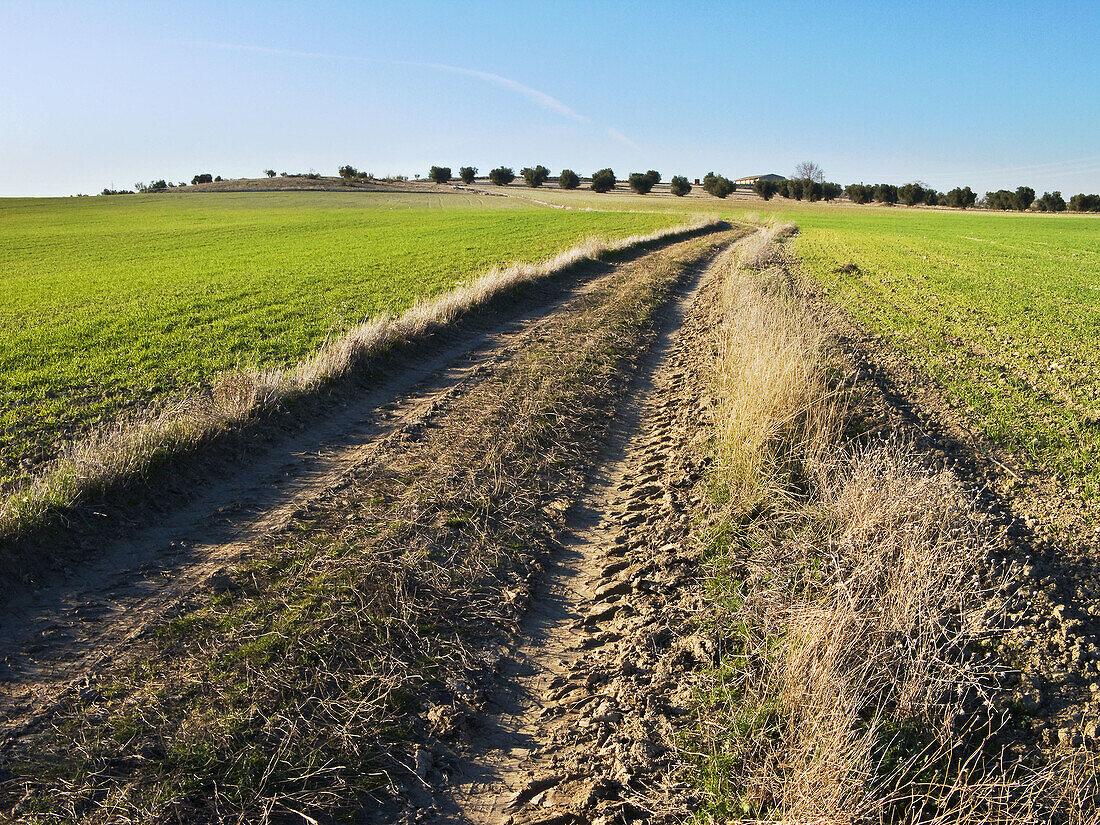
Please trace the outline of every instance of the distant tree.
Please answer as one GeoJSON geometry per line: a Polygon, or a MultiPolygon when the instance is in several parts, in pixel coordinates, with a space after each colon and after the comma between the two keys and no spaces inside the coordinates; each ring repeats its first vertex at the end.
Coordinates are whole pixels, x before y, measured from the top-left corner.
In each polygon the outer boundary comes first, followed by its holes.
{"type": "Polygon", "coordinates": [[[924,203],[930,206],[936,206],[939,202],[942,196],[942,195],[932,188],[926,188],[924,192],[924,203]]]}
{"type": "Polygon", "coordinates": [[[826,182],[821,184],[822,190],[822,198],[826,201],[832,201],[840,197],[843,192],[843,188],[840,184],[833,182],[826,182]]]}
{"type": "Polygon", "coordinates": [[[507,185],[515,179],[515,175],[512,168],[503,166],[493,169],[489,174],[489,179],[494,185],[501,186],[507,185]]]}
{"type": "Polygon", "coordinates": [[[194,175],[191,181],[192,185],[204,183],[209,183],[213,182],[213,176],[209,173],[203,173],[194,175]]]}
{"type": "Polygon", "coordinates": [[[672,176],[670,183],[670,190],[673,195],[679,197],[683,197],[692,190],[692,186],[686,177],[682,176],[672,176]]]}
{"type": "Polygon", "coordinates": [[[1035,189],[1025,186],[1019,186],[1014,195],[1014,206],[1019,211],[1024,211],[1030,208],[1035,199],[1035,189]]]}
{"type": "Polygon", "coordinates": [[[662,178],[661,174],[658,171],[650,169],[645,173],[647,177],[652,183],[653,186],[661,182],[662,178]]]}
{"type": "Polygon", "coordinates": [[[1010,211],[1016,209],[1016,198],[1015,193],[1005,189],[1001,189],[993,192],[986,192],[982,199],[981,203],[985,208],[993,210],[1010,211]]]}
{"type": "Polygon", "coordinates": [[[1044,192],[1043,196],[1035,201],[1034,205],[1039,211],[1060,212],[1065,211],[1067,205],[1059,190],[1053,192],[1044,192]]]}
{"type": "Polygon", "coordinates": [[[786,191],[786,197],[801,201],[803,198],[803,187],[804,179],[800,178],[793,178],[785,181],[784,184],[786,191]]]}
{"type": "Polygon", "coordinates": [[[538,188],[549,179],[549,170],[540,164],[533,168],[528,167],[521,170],[521,174],[525,181],[526,185],[532,188],[538,188]]]}
{"type": "Polygon", "coordinates": [[[223,178],[219,175],[214,177],[214,182],[219,182],[223,181],[223,178]]]}
{"type": "Polygon", "coordinates": [[[774,196],[778,190],[778,185],[776,181],[759,178],[753,184],[753,189],[755,193],[766,201],[770,200],[774,196]]]}
{"type": "Polygon", "coordinates": [[[1100,212],[1100,195],[1080,193],[1071,197],[1068,206],[1069,209],[1076,212],[1100,212]]]}
{"type": "Polygon", "coordinates": [[[872,202],[874,193],[872,186],[860,183],[857,184],[853,183],[845,187],[845,192],[851,201],[858,204],[866,204],[872,202]]]}
{"type": "Polygon", "coordinates": [[[568,190],[578,189],[580,182],[579,176],[572,169],[564,169],[559,176],[559,185],[561,189],[568,190]]]}
{"type": "Polygon", "coordinates": [[[269,178],[272,178],[276,176],[276,172],[272,169],[266,169],[268,170],[264,170],[264,174],[269,178]]]}
{"type": "Polygon", "coordinates": [[[349,180],[355,179],[359,174],[358,170],[353,166],[349,165],[338,167],[338,173],[340,177],[349,180]]]}
{"type": "Polygon", "coordinates": [[[968,186],[964,188],[957,187],[945,193],[942,199],[943,204],[949,207],[966,209],[975,205],[977,197],[975,193],[968,186]]]}
{"type": "Polygon", "coordinates": [[[615,187],[617,180],[612,169],[608,168],[604,168],[594,172],[592,176],[591,189],[596,192],[601,193],[606,193],[615,187]]]}
{"type": "Polygon", "coordinates": [[[924,202],[924,187],[919,183],[908,183],[898,188],[898,200],[903,204],[907,206],[913,206],[924,202]]]}
{"type": "Polygon", "coordinates": [[[650,175],[646,173],[634,172],[629,175],[628,182],[632,190],[638,194],[644,195],[649,193],[652,189],[654,182],[650,175]]]}
{"type": "Polygon", "coordinates": [[[702,189],[713,196],[724,199],[735,189],[734,184],[727,178],[709,171],[703,178],[702,189]]]}
{"type": "Polygon", "coordinates": [[[474,181],[478,170],[476,167],[464,166],[459,168],[459,174],[460,178],[464,184],[472,184],[474,181]]]}
{"type": "Polygon", "coordinates": [[[709,194],[721,199],[725,198],[734,191],[734,185],[728,178],[719,175],[714,177],[711,182],[709,194]]]}
{"type": "Polygon", "coordinates": [[[816,183],[824,183],[824,174],[822,168],[812,161],[805,161],[796,165],[793,177],[797,179],[808,179],[816,183]]]}
{"type": "Polygon", "coordinates": [[[823,190],[824,184],[807,178],[802,180],[802,190],[803,198],[810,202],[815,202],[821,199],[823,195],[823,190]]]}
{"type": "Polygon", "coordinates": [[[450,181],[452,176],[450,167],[431,166],[429,173],[429,178],[434,182],[440,184],[444,184],[450,181]]]}
{"type": "Polygon", "coordinates": [[[874,200],[881,203],[894,204],[898,202],[898,187],[894,185],[881,183],[874,186],[874,200]]]}

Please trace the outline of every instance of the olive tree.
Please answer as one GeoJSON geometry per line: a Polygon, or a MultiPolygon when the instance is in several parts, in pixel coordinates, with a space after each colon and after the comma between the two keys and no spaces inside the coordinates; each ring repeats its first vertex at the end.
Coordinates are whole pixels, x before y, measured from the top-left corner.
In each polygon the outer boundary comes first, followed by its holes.
{"type": "Polygon", "coordinates": [[[592,176],[591,189],[596,192],[603,193],[607,192],[615,187],[617,180],[612,169],[608,168],[604,168],[595,172],[592,176]]]}
{"type": "Polygon", "coordinates": [[[687,178],[683,176],[675,176],[671,178],[670,185],[671,192],[674,196],[683,197],[691,191],[692,187],[687,178]]]}

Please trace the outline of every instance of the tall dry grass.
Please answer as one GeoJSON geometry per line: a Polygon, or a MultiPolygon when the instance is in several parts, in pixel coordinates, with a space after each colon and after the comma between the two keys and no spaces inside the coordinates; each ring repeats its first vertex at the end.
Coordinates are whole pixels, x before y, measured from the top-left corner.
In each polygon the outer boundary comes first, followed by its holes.
{"type": "Polygon", "coordinates": [[[725,653],[723,666],[702,681],[701,723],[690,748],[714,819],[755,818],[794,823],[887,822],[1100,822],[1100,816],[1083,802],[1097,789],[1077,762],[1030,772],[1000,763],[992,739],[1001,723],[989,700],[997,685],[991,663],[982,655],[991,601],[977,574],[999,536],[985,526],[971,498],[951,471],[932,468],[900,438],[875,438],[855,446],[840,440],[847,417],[838,361],[830,351],[828,332],[811,315],[784,263],[781,242],[791,228],[772,225],[722,260],[717,301],[714,432],[719,500],[708,623],[725,653]]]}
{"type": "Polygon", "coordinates": [[[144,474],[158,461],[195,447],[222,432],[236,429],[282,402],[312,391],[359,368],[397,344],[421,339],[474,309],[515,288],[564,271],[583,262],[663,240],[685,237],[721,223],[718,219],[708,219],[611,241],[594,238],[536,263],[519,263],[495,269],[438,297],[420,301],[398,317],[370,318],[320,347],[316,352],[287,369],[242,369],[219,377],[208,390],[188,397],[161,412],[122,420],[66,447],[59,458],[42,469],[27,485],[0,502],[0,538],[14,536],[40,522],[50,512],[69,507],[92,494],[144,474]]]}

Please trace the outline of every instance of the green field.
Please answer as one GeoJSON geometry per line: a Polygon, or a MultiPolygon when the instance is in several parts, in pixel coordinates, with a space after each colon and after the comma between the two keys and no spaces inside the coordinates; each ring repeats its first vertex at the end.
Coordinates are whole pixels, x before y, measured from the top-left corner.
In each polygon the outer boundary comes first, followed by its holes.
{"type": "Polygon", "coordinates": [[[825,211],[797,218],[803,232],[796,246],[809,272],[822,283],[833,300],[874,331],[889,337],[897,348],[927,369],[988,439],[1007,447],[1033,469],[1054,469],[1069,486],[1094,502],[1100,499],[1100,291],[1100,220],[1089,216],[974,214],[874,209],[825,211]],[[855,264],[856,272],[836,271],[846,264],[855,264]]]}
{"type": "Polygon", "coordinates": [[[438,293],[499,263],[536,260],[590,236],[618,237],[668,226],[683,216],[553,210],[508,199],[445,191],[437,194],[307,192],[0,200],[0,488],[16,480],[35,464],[54,455],[60,444],[95,425],[207,381],[218,372],[241,364],[284,365],[312,351],[327,337],[368,315],[401,311],[420,297],[438,293]]]}
{"type": "MultiPolygon", "coordinates": [[[[572,195],[573,201],[584,205],[613,202],[623,209],[663,207],[717,213],[734,220],[749,211],[796,223],[801,231],[794,245],[808,272],[822,284],[831,299],[933,376],[983,436],[1009,449],[1031,469],[1057,473],[1070,491],[1076,490],[1097,509],[1100,502],[1100,216],[1071,214],[1024,214],[799,203],[778,198],[771,201],[647,198],[619,194],[602,199],[589,192],[572,195]],[[847,264],[856,264],[856,272],[837,272],[847,264]]],[[[568,202],[569,193],[547,192],[542,200],[568,202]]]]}

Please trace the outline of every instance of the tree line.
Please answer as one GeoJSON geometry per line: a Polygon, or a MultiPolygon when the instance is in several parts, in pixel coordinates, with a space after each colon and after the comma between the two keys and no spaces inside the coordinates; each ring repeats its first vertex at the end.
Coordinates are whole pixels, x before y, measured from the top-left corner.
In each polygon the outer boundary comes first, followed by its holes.
{"type": "MultiPolygon", "coordinates": [[[[1059,212],[1100,212],[1100,195],[1080,193],[1066,201],[1060,191],[1045,192],[1039,198],[1031,187],[1021,186],[1014,191],[1003,189],[985,193],[981,200],[969,186],[941,192],[920,182],[913,182],[902,185],[853,183],[846,186],[824,180],[824,173],[814,162],[803,162],[797,166],[793,178],[776,180],[757,179],[752,186],[754,192],[766,201],[775,196],[802,201],[832,201],[844,195],[857,204],[879,203],[888,204],[943,206],[965,209],[978,207],[993,210],[1059,212]]],[[[131,189],[102,189],[102,195],[157,193],[188,186],[186,182],[173,183],[160,179],[148,183],[136,182],[131,189]]],[[[738,187],[728,178],[710,171],[702,179],[702,190],[716,198],[726,198],[738,187]]],[[[659,172],[651,169],[645,172],[631,172],[626,180],[631,190],[640,195],[648,194],[663,179],[659,172]]],[[[620,181],[610,167],[592,173],[589,186],[592,191],[603,193],[613,190],[620,181]]],[[[542,165],[522,168],[519,173],[527,187],[538,188],[551,178],[550,170],[542,165]]],[[[508,185],[518,177],[512,167],[499,166],[488,173],[489,182],[498,186],[508,185]]],[[[338,168],[338,175],[350,184],[357,180],[374,180],[375,176],[348,164],[338,168]]],[[[583,181],[572,169],[564,169],[556,179],[560,188],[568,190],[578,189],[583,181]]],[[[693,191],[692,185],[685,176],[673,176],[669,181],[671,194],[682,197],[693,191]]],[[[451,167],[431,166],[428,176],[433,182],[444,184],[453,180],[451,167]]],[[[478,173],[477,167],[463,166],[458,169],[458,178],[465,184],[473,183],[478,173]]],[[[191,185],[223,181],[222,176],[203,172],[192,177],[191,185]]],[[[311,169],[305,173],[277,173],[283,177],[317,179],[322,176],[311,169]]],[[[270,179],[277,174],[272,168],[263,172],[270,179]]]]}
{"type": "MultiPolygon", "coordinates": [[[[643,195],[647,194],[663,179],[659,171],[652,170],[630,173],[626,181],[633,192],[643,195]]],[[[590,179],[589,189],[599,193],[605,193],[615,189],[620,182],[612,168],[604,168],[593,173],[590,179]]],[[[539,188],[551,178],[550,170],[542,165],[522,168],[519,173],[528,187],[539,188]]],[[[492,184],[502,187],[511,183],[517,178],[514,168],[502,166],[491,170],[487,177],[492,184]]],[[[581,177],[572,169],[564,169],[557,178],[558,186],[566,190],[578,189],[581,184],[581,177]]],[[[452,167],[432,166],[427,177],[435,183],[445,184],[454,179],[452,167]]],[[[692,191],[692,186],[685,176],[673,176],[670,181],[670,189],[673,195],[682,197],[692,191]]],[[[478,173],[477,167],[463,166],[458,169],[458,178],[465,184],[473,183],[478,173]]]]}

